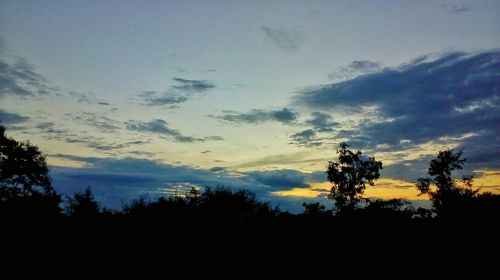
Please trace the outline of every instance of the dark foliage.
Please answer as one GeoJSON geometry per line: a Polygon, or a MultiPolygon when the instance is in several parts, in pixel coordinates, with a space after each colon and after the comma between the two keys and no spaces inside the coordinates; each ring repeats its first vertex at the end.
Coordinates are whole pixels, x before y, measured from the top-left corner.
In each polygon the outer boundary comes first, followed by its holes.
{"type": "Polygon", "coordinates": [[[264,221],[276,217],[279,212],[279,209],[273,209],[270,204],[257,201],[254,193],[245,190],[233,191],[228,188],[220,187],[213,189],[206,187],[203,192],[193,187],[185,196],[166,197],[161,197],[157,200],[153,201],[148,201],[144,198],[140,198],[125,206],[123,212],[123,218],[136,222],[149,222],[162,223],[171,221],[178,222],[237,222],[264,221]]]}
{"type": "Polygon", "coordinates": [[[370,157],[364,158],[361,151],[354,152],[348,149],[349,145],[345,143],[341,143],[337,151],[338,155],[337,161],[330,161],[326,172],[328,180],[333,184],[329,197],[334,200],[339,211],[352,211],[355,207],[362,199],[366,185],[373,185],[375,180],[380,177],[379,169],[382,169],[382,162],[376,161],[374,157],[370,157]]]}
{"type": "Polygon", "coordinates": [[[348,149],[348,144],[342,143],[338,151],[338,161],[329,162],[327,173],[328,180],[333,183],[330,196],[340,211],[336,213],[317,202],[303,204],[304,210],[303,214],[294,215],[272,207],[269,203],[257,200],[255,194],[247,190],[232,190],[226,187],[208,188],[201,189],[193,188],[185,194],[154,199],[139,198],[125,205],[121,211],[110,211],[101,207],[88,187],[85,191],[66,198],[64,214],[60,206],[62,199],[51,186],[44,155],[34,146],[27,142],[19,142],[5,136],[5,129],[0,126],[0,223],[46,224],[55,222],[59,225],[83,225],[87,228],[90,224],[111,225],[156,225],[168,227],[175,225],[185,227],[194,225],[209,228],[214,225],[254,224],[258,223],[275,224],[318,224],[322,225],[351,224],[434,224],[441,221],[484,222],[496,221],[499,216],[500,196],[490,193],[481,193],[472,187],[472,176],[464,177],[461,184],[451,176],[452,172],[463,167],[465,160],[461,158],[461,153],[455,153],[451,150],[440,152],[436,159],[431,160],[428,174],[432,177],[418,179],[417,186],[422,194],[428,194],[433,204],[433,211],[421,208],[414,209],[409,202],[401,199],[383,200],[370,200],[363,197],[366,184],[371,185],[380,176],[381,162],[369,157],[364,157],[360,151],[354,152],[348,149]]]}
{"type": "Polygon", "coordinates": [[[44,155],[39,151],[37,147],[32,145],[28,142],[18,142],[11,138],[5,136],[5,128],[0,125],[0,216],[3,221],[30,222],[43,222],[49,220],[53,221],[58,219],[61,211],[59,205],[61,198],[52,187],[47,168],[44,155]]]}
{"type": "Polygon", "coordinates": [[[94,196],[91,191],[90,187],[86,187],[88,188],[83,192],[74,194],[73,198],[68,198],[66,208],[68,215],[76,221],[82,222],[95,220],[99,215],[101,211],[99,205],[95,200],[94,196]]]}
{"type": "Polygon", "coordinates": [[[495,195],[491,193],[479,193],[479,189],[473,187],[473,176],[463,176],[461,180],[456,179],[452,177],[452,171],[458,170],[462,169],[466,160],[462,158],[462,152],[455,152],[452,150],[441,151],[435,159],[431,160],[428,171],[429,177],[417,179],[416,188],[423,194],[428,194],[432,202],[433,210],[439,219],[443,221],[477,221],[485,219],[489,220],[495,216],[498,218],[500,211],[499,195],[495,195]]]}

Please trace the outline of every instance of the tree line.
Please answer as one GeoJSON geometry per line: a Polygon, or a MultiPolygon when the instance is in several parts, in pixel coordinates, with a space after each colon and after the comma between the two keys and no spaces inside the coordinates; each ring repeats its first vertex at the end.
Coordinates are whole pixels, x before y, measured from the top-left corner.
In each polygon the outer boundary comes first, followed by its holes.
{"type": "Polygon", "coordinates": [[[337,158],[329,162],[325,174],[332,187],[328,196],[335,204],[335,208],[329,209],[318,202],[303,203],[304,212],[295,215],[272,206],[269,202],[259,201],[254,193],[247,190],[232,190],[226,187],[208,188],[201,189],[193,188],[185,194],[154,199],[138,198],[124,205],[121,210],[111,210],[101,206],[94,196],[90,188],[65,198],[52,187],[45,156],[37,147],[28,142],[19,142],[5,135],[5,127],[0,126],[0,223],[85,225],[90,224],[121,224],[218,223],[316,223],[332,225],[338,223],[377,223],[428,224],[474,222],[490,222],[498,219],[500,211],[500,195],[487,192],[480,193],[473,185],[473,176],[465,176],[459,180],[452,176],[453,172],[463,168],[465,161],[460,151],[448,150],[439,152],[436,158],[430,161],[427,177],[417,178],[415,186],[422,195],[427,195],[432,203],[432,209],[414,208],[409,201],[402,199],[378,200],[364,198],[364,191],[379,178],[383,163],[374,158],[363,155],[361,151],[352,151],[347,143],[341,143],[337,151],[337,158]]]}

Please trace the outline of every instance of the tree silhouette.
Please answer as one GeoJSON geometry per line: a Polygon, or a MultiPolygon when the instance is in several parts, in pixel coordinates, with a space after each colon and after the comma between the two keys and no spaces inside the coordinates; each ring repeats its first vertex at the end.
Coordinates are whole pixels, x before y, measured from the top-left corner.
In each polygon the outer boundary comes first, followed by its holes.
{"type": "Polygon", "coordinates": [[[461,216],[464,217],[467,213],[464,212],[473,205],[475,200],[478,196],[479,189],[474,189],[472,184],[473,176],[462,176],[462,180],[463,187],[457,184],[459,180],[455,179],[451,176],[452,171],[458,170],[462,169],[465,161],[462,157],[461,151],[455,153],[453,149],[440,151],[437,157],[431,160],[428,173],[431,177],[417,178],[416,186],[420,193],[429,195],[435,212],[439,218],[448,218],[461,216]]]}
{"type": "Polygon", "coordinates": [[[326,210],[326,207],[318,202],[310,203],[306,203],[305,201],[302,205],[304,208],[304,215],[315,216],[330,216],[332,215],[332,211],[330,210],[326,210]]]}
{"type": "Polygon", "coordinates": [[[0,187],[9,189],[14,194],[24,196],[29,196],[36,192],[50,193],[54,191],[51,185],[45,160],[45,156],[39,151],[37,147],[32,145],[28,142],[18,142],[11,138],[5,137],[5,128],[0,125],[0,187]]]}
{"type": "Polygon", "coordinates": [[[415,214],[419,215],[412,206],[410,202],[406,200],[402,199],[396,199],[382,200],[378,199],[376,200],[367,200],[367,206],[360,211],[361,212],[360,216],[367,221],[372,222],[382,223],[386,222],[393,223],[402,223],[409,222],[415,214]]]}
{"type": "Polygon", "coordinates": [[[99,205],[95,200],[94,196],[91,191],[90,187],[86,187],[86,191],[74,194],[73,198],[69,198],[67,202],[67,209],[68,213],[72,219],[79,221],[89,221],[96,218],[100,213],[100,209],[99,205]]]}
{"type": "Polygon", "coordinates": [[[52,187],[44,155],[40,152],[36,146],[32,145],[28,142],[20,142],[5,136],[5,127],[0,125],[0,206],[2,214],[7,215],[12,218],[16,216],[22,216],[34,218],[45,217],[54,217],[58,215],[61,210],[59,204],[61,200],[59,196],[52,187]]]}
{"type": "Polygon", "coordinates": [[[354,152],[348,149],[349,145],[345,143],[341,143],[337,151],[338,155],[337,161],[330,161],[326,172],[328,179],[333,185],[328,198],[333,199],[339,211],[353,210],[358,202],[362,199],[367,184],[373,185],[375,180],[379,178],[380,174],[379,172],[382,167],[382,162],[376,161],[374,157],[364,157],[361,151],[354,152]]]}

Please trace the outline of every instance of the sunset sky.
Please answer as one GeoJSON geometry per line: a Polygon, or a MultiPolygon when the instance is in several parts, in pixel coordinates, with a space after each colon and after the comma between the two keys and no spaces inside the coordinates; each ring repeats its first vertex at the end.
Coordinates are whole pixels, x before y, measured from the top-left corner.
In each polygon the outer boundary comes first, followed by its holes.
{"type": "Polygon", "coordinates": [[[333,206],[325,197],[329,189],[324,172],[329,160],[335,159],[335,148],[343,141],[384,163],[381,180],[366,192],[368,197],[384,198],[403,197],[422,203],[412,182],[425,174],[429,162],[440,150],[451,148],[463,150],[466,161],[464,173],[475,173],[477,187],[500,194],[500,1],[122,1],[0,1],[0,119],[10,137],[20,140],[29,140],[47,154],[54,186],[62,193],[71,194],[90,185],[103,206],[115,208],[140,195],[153,196],[183,191],[190,186],[227,186],[235,189],[246,188],[285,210],[301,211],[301,202],[315,200],[333,206]]]}

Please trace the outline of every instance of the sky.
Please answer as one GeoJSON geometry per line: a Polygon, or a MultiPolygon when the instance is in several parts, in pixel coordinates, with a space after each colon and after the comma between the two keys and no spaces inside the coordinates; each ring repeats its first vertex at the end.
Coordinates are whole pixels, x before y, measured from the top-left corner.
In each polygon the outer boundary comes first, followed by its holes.
{"type": "Polygon", "coordinates": [[[468,160],[462,173],[475,173],[477,185],[484,191],[500,192],[500,1],[137,1],[0,1],[0,119],[10,137],[20,140],[29,140],[46,153],[54,186],[61,192],[70,194],[90,186],[104,206],[115,208],[140,195],[153,196],[179,193],[192,186],[223,186],[248,189],[284,210],[301,211],[302,201],[318,201],[333,206],[325,197],[329,189],[325,173],[328,161],[335,159],[337,144],[345,142],[384,163],[381,179],[365,192],[367,197],[384,198],[404,197],[417,203],[424,203],[412,183],[419,177],[425,176],[429,161],[441,150],[452,148],[463,151],[468,160]]]}

